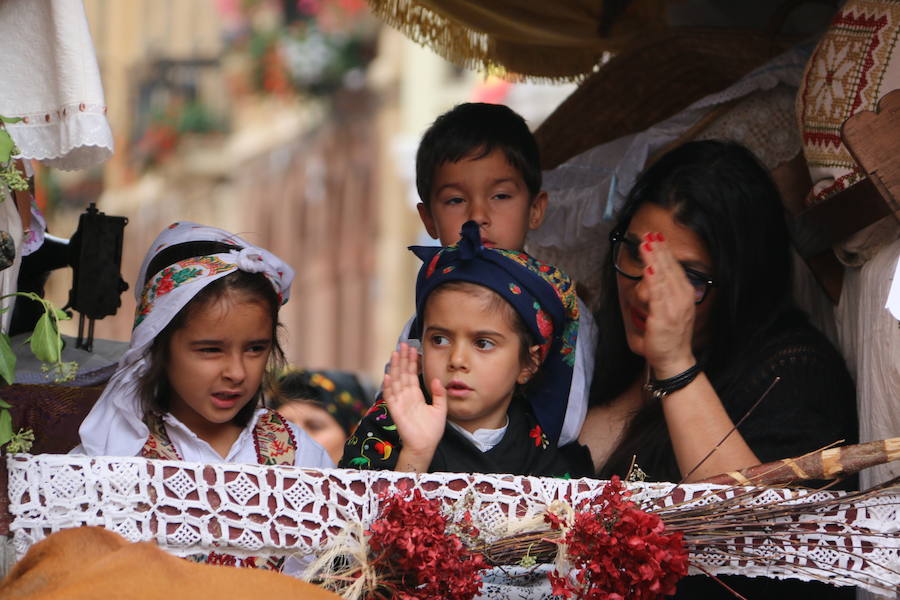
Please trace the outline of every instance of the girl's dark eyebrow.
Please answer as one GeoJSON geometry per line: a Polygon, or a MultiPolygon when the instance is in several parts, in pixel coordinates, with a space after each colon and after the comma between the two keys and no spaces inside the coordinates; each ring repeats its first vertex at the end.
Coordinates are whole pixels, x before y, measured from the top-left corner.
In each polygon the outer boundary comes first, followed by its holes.
{"type": "MultiPolygon", "coordinates": [[[[193,346],[208,345],[220,345],[224,344],[224,341],[219,339],[203,339],[199,340],[194,340],[189,343],[193,346]]],[[[249,344],[272,343],[272,337],[268,337],[266,338],[261,338],[247,341],[248,345],[249,344]]]]}
{"type": "Polygon", "coordinates": [[[497,331],[489,330],[483,330],[477,331],[473,334],[477,337],[488,336],[494,337],[505,338],[503,334],[497,331]]]}
{"type": "MultiPolygon", "coordinates": [[[[482,330],[474,332],[474,337],[482,337],[487,336],[505,339],[505,336],[499,332],[491,330],[482,330]]],[[[434,325],[429,325],[423,330],[427,333],[449,333],[449,330],[440,326],[434,325]]]]}

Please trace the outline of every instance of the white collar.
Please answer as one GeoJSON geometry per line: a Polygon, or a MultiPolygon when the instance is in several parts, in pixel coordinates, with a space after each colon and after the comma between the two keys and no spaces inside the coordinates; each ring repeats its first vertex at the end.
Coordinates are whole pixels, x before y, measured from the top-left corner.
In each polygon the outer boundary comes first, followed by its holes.
{"type": "Polygon", "coordinates": [[[508,428],[509,422],[508,416],[506,422],[501,428],[495,429],[478,429],[474,432],[470,432],[459,425],[451,421],[446,422],[464,437],[473,443],[482,453],[490,451],[494,447],[502,440],[508,428]]]}

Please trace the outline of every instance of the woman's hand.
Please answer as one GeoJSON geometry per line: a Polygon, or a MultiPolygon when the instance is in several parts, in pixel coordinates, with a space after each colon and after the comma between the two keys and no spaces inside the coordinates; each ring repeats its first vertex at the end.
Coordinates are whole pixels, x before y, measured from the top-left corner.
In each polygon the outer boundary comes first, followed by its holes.
{"type": "MultiPolygon", "coordinates": [[[[645,264],[642,294],[649,307],[645,335],[645,357],[656,379],[666,379],[682,373],[697,363],[692,348],[696,313],[695,292],[682,266],[675,258],[662,234],[652,232],[645,235],[640,252],[645,264]]],[[[715,390],[704,373],[700,373],[691,383],[662,399],[663,410],[678,465],[686,481],[696,481],[712,475],[756,464],[760,461],[734,426],[715,390]]]]}
{"type": "Polygon", "coordinates": [[[433,403],[428,404],[420,387],[418,376],[418,356],[415,348],[401,342],[399,350],[392,353],[389,371],[384,378],[383,395],[387,406],[403,445],[398,460],[397,471],[426,472],[444,432],[447,414],[446,390],[438,379],[434,379],[430,385],[433,403]]]}
{"type": "Polygon", "coordinates": [[[675,376],[693,366],[696,362],[692,349],[695,314],[695,293],[680,263],[676,260],[661,233],[650,232],[644,235],[644,241],[640,246],[640,253],[645,265],[642,284],[644,298],[648,305],[648,313],[644,338],[645,344],[645,357],[658,380],[675,376]]]}

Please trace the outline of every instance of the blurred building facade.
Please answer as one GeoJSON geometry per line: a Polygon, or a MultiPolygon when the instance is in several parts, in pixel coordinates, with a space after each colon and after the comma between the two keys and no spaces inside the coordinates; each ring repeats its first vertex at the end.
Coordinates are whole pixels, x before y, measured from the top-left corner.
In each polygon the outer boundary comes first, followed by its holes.
{"type": "MultiPolygon", "coordinates": [[[[414,159],[419,137],[436,116],[465,100],[505,101],[524,114],[535,127],[569,90],[498,84],[457,68],[389,28],[373,25],[372,60],[325,95],[286,92],[264,54],[262,63],[265,91],[247,85],[248,59],[254,48],[235,52],[234,38],[247,23],[234,25],[240,2],[204,0],[84,0],[100,64],[117,149],[93,187],[61,176],[63,188],[87,190],[76,202],[49,212],[51,232],[64,236],[75,229],[78,214],[91,199],[107,214],[127,216],[122,274],[132,288],[123,295],[119,314],[97,322],[96,336],[127,341],[130,334],[134,304],[133,286],[142,258],[154,236],[172,221],[191,220],[236,232],[286,259],[297,270],[291,301],[281,311],[288,362],[298,366],[363,371],[377,378],[413,308],[415,274],[419,264],[405,246],[428,241],[416,212],[414,159]]],[[[50,298],[64,305],[69,281],[55,274],[49,289],[50,298]]],[[[262,19],[279,19],[278,10],[267,15],[262,0],[262,19]]],[[[288,3],[267,2],[283,13],[288,3]]]]}

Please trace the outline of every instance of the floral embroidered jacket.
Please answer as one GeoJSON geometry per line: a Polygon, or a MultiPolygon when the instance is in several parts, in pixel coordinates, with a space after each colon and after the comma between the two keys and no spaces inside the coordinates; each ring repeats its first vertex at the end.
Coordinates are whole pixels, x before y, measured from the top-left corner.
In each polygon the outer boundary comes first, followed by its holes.
{"type": "MultiPolygon", "coordinates": [[[[524,403],[515,401],[509,407],[507,429],[502,439],[490,450],[483,452],[452,427],[447,426],[429,468],[429,472],[451,472],[496,473],[558,477],[580,477],[592,474],[592,465],[587,462],[579,448],[559,448],[550,441],[524,403]]],[[[386,405],[382,400],[375,405],[362,420],[354,433],[348,440],[339,467],[372,470],[395,470],[402,443],[386,405]]]]}

